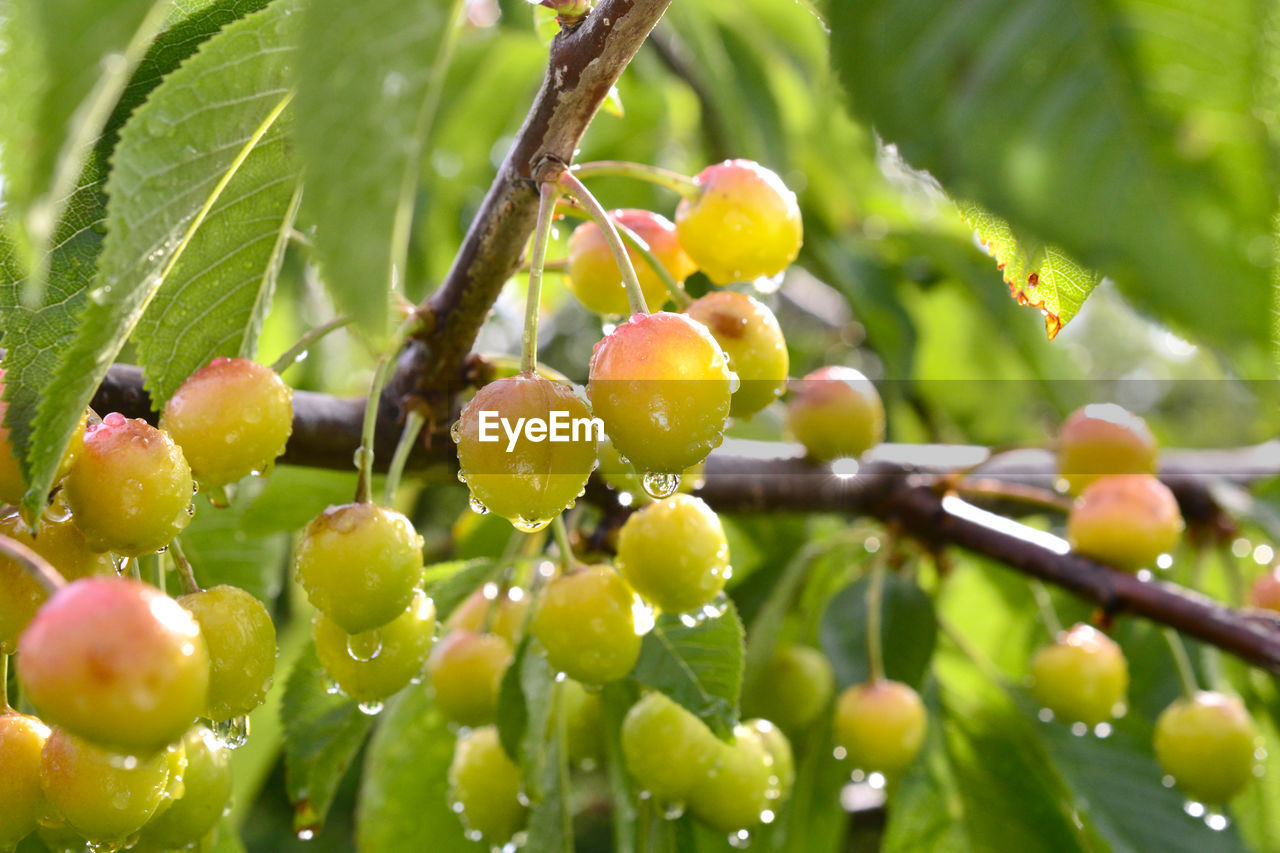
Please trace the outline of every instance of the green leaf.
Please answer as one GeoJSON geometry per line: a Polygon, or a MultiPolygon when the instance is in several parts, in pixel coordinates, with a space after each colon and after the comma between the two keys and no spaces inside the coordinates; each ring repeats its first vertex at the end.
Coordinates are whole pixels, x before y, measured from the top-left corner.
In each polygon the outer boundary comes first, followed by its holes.
{"type": "Polygon", "coordinates": [[[281,708],[281,716],[285,732],[286,785],[290,799],[295,803],[294,829],[317,831],[326,816],[338,786],[373,726],[374,718],[362,712],[353,701],[339,694],[330,694],[325,687],[323,669],[315,653],[314,644],[308,644],[289,676],[281,708]]]}
{"type": "MultiPolygon", "coordinates": [[[[284,129],[278,119],[290,100],[289,77],[293,53],[293,29],[290,16],[301,0],[278,0],[270,8],[235,23],[203,45],[193,57],[155,89],[145,106],[136,111],[121,133],[108,183],[107,237],[99,261],[99,274],[77,319],[75,339],[58,350],[57,367],[36,412],[27,459],[29,490],[23,504],[33,512],[43,504],[62,453],[85,406],[149,303],[192,246],[206,258],[216,257],[216,234],[194,241],[211,214],[215,224],[225,222],[220,205],[234,205],[239,196],[265,190],[235,181],[250,159],[247,175],[264,175],[256,163],[277,146],[284,129]]],[[[271,170],[271,187],[278,176],[271,170]]]]}
{"type": "MultiPolygon", "coordinates": [[[[918,687],[922,684],[934,651],[937,631],[937,621],[932,598],[910,578],[891,573],[884,578],[882,605],[882,639],[885,676],[918,687]]],[[[869,679],[866,596],[870,578],[865,576],[832,598],[823,617],[820,628],[822,647],[830,659],[839,684],[844,685],[863,683],[869,679]]]]}
{"type": "MultiPolygon", "coordinates": [[[[155,0],[7,0],[0,22],[0,148],[4,149],[5,201],[11,208],[10,236],[25,277],[47,253],[92,148],[151,38],[163,20],[166,3],[155,0]]],[[[47,266],[32,282],[32,293],[39,297],[46,279],[47,266]]]]}
{"type": "Polygon", "coordinates": [[[572,793],[567,745],[567,724],[563,708],[563,684],[556,682],[542,655],[526,654],[523,683],[531,709],[528,731],[526,735],[526,759],[524,765],[533,783],[530,788],[532,802],[529,815],[526,848],[531,853],[574,853],[574,835],[570,800],[572,793]]]}
{"type": "Polygon", "coordinates": [[[486,559],[472,559],[463,561],[454,561],[427,566],[424,572],[427,576],[440,575],[443,571],[448,573],[434,582],[429,582],[427,589],[436,606],[437,617],[443,622],[473,592],[485,582],[495,579],[502,569],[502,565],[497,561],[486,559]]]}
{"type": "Polygon", "coordinates": [[[735,607],[728,600],[723,614],[686,624],[681,615],[664,613],[657,618],[654,627],[644,636],[640,657],[631,676],[640,683],[663,693],[699,717],[720,737],[729,738],[738,719],[738,709],[744,658],[744,632],[735,607]]]}
{"type": "Polygon", "coordinates": [[[456,0],[368,0],[358,4],[343,0],[313,0],[307,11],[299,62],[298,139],[307,174],[307,209],[316,226],[316,249],[325,280],[341,312],[353,315],[359,326],[376,338],[387,332],[391,289],[403,289],[416,189],[462,4],[456,0]]]}
{"type": "Polygon", "coordinates": [[[254,534],[245,531],[244,526],[248,512],[246,503],[238,501],[226,509],[212,507],[206,495],[198,495],[195,501],[196,515],[181,535],[182,549],[192,564],[197,581],[205,588],[219,584],[231,584],[246,590],[268,604],[279,595],[285,575],[283,568],[289,552],[289,537],[284,533],[254,534]]]}
{"type": "Polygon", "coordinates": [[[1251,361],[1267,346],[1269,327],[1271,244],[1267,235],[1277,198],[1266,132],[1254,104],[1263,89],[1255,78],[1266,33],[1256,4],[1245,2],[1206,4],[1194,0],[1128,0],[1102,5],[1076,0],[1034,0],[1021,4],[984,0],[960,6],[938,0],[910,3],[874,1],[830,4],[832,59],[858,115],[867,120],[915,167],[929,170],[953,196],[973,201],[1113,278],[1143,308],[1251,361]]]}
{"type": "Polygon", "coordinates": [[[1046,245],[1024,234],[1017,234],[1007,222],[975,205],[962,203],[960,210],[965,220],[975,231],[978,240],[995,260],[1013,297],[1020,303],[1040,310],[1044,317],[1047,336],[1051,340],[1077,314],[1087,297],[1101,281],[1101,276],[1080,266],[1057,247],[1046,245]]]}
{"type": "MultiPolygon", "coordinates": [[[[551,711],[554,680],[550,667],[541,651],[531,651],[530,639],[526,638],[518,647],[511,663],[504,672],[500,685],[495,721],[502,746],[510,758],[528,769],[532,768],[532,760],[537,756],[541,742],[545,740],[551,711]]],[[[529,781],[536,784],[537,780],[535,775],[529,781]]]]}
{"type": "Polygon", "coordinates": [[[454,736],[449,725],[432,704],[425,689],[403,690],[389,703],[367,752],[357,810],[357,848],[364,853],[400,853],[409,849],[437,853],[477,853],[486,849],[483,844],[466,840],[461,820],[448,807],[448,770],[454,752],[454,736]]]}

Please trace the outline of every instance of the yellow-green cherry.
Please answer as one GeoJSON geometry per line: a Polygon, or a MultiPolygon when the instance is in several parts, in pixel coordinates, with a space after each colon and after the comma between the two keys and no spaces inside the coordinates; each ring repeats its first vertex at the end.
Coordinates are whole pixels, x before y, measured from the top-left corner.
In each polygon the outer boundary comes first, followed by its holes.
{"type": "Polygon", "coordinates": [[[883,440],[885,425],[884,407],[876,388],[863,374],[851,367],[829,366],[811,372],[795,385],[789,401],[787,423],[792,436],[803,445],[809,457],[816,461],[825,462],[844,457],[858,457],[883,440]]]}
{"type": "Polygon", "coordinates": [[[718,516],[699,498],[678,494],[646,506],[631,515],[623,526],[618,539],[616,566],[628,583],[646,600],[663,611],[682,612],[693,610],[709,603],[720,593],[730,573],[728,544],[718,516]]]}
{"type": "Polygon", "coordinates": [[[707,167],[694,178],[698,192],[680,202],[675,219],[680,242],[698,267],[715,283],[724,284],[775,275],[785,269],[798,255],[803,239],[802,219],[796,197],[777,174],[753,161],[737,159],[707,167]]]}
{"type": "Polygon", "coordinates": [[[249,713],[262,703],[273,681],[277,650],[274,624],[264,605],[245,590],[229,585],[219,585],[206,590],[180,596],[177,601],[192,614],[199,624],[210,658],[209,701],[204,717],[216,721],[223,721],[249,713]]]}
{"type": "Polygon", "coordinates": [[[1254,776],[1258,738],[1253,722],[1239,698],[1216,692],[1200,691],[1192,698],[1177,699],[1157,718],[1154,739],[1155,754],[1161,766],[1191,798],[1212,805],[1224,803],[1240,792],[1254,776]]]}
{"type": "Polygon", "coordinates": [[[1104,476],[1091,483],[1076,500],[1068,514],[1067,533],[1072,547],[1079,553],[1120,569],[1131,570],[1154,567],[1159,556],[1171,552],[1178,544],[1184,525],[1177,500],[1171,491],[1154,476],[1142,474],[1104,476]]]}
{"type": "MultiPolygon", "coordinates": [[[[628,313],[628,301],[618,266],[603,232],[595,222],[585,222],[577,227],[570,237],[568,245],[567,286],[589,310],[602,315],[624,315],[628,313]]],[[[625,209],[612,212],[611,218],[636,234],[677,282],[682,282],[697,269],[681,246],[674,225],[663,216],[646,210],[625,209]]],[[[667,300],[668,294],[663,281],[634,248],[628,245],[627,250],[648,306],[657,308],[667,300]]]]}
{"type": "Polygon", "coordinates": [[[545,648],[548,661],[553,668],[584,684],[596,685],[621,678],[631,671],[639,657],[641,638],[636,632],[633,612],[634,594],[624,579],[608,566],[577,567],[551,580],[546,586],[533,617],[532,632],[545,648]]]}
{"type": "Polygon", "coordinates": [[[879,680],[847,688],[838,699],[835,712],[834,732],[837,745],[845,750],[848,759],[858,768],[866,772],[896,773],[906,769],[914,760],[922,745],[926,729],[926,710],[915,690],[903,683],[886,680],[879,680]]]}
{"type": "Polygon", "coordinates": [[[1039,703],[1053,712],[1054,716],[1068,723],[1080,722],[1092,726],[1110,720],[1123,710],[1129,680],[1127,662],[1119,646],[1104,634],[1085,624],[1077,624],[1070,629],[1060,634],[1053,643],[1036,651],[1031,664],[1032,694],[1039,703]]]}
{"type": "Polygon", "coordinates": [[[485,840],[494,845],[504,845],[523,825],[528,811],[521,801],[522,779],[519,767],[511,761],[502,747],[495,726],[485,726],[462,735],[455,745],[454,756],[448,772],[449,794],[454,809],[465,823],[471,840],[485,840]]]}
{"type": "Polygon", "coordinates": [[[51,730],[39,719],[7,710],[0,710],[0,784],[0,849],[8,850],[36,829],[38,821],[46,811],[45,799],[40,783],[41,753],[51,730]]]}
{"type": "Polygon", "coordinates": [[[205,487],[217,487],[233,483],[252,473],[266,473],[282,453],[292,430],[292,392],[272,369],[243,358],[215,358],[207,365],[189,376],[165,404],[160,424],[182,448],[196,481],[205,487]]]}
{"type": "Polygon", "coordinates": [[[376,703],[394,694],[410,683],[422,670],[434,640],[436,625],[434,603],[424,592],[418,590],[413,601],[403,614],[377,630],[373,647],[362,651],[357,644],[354,655],[351,638],[320,611],[314,617],[313,632],[318,657],[324,668],[346,695],[360,703],[376,703]]]}
{"type": "Polygon", "coordinates": [[[708,328],[728,357],[730,369],[738,376],[739,384],[732,397],[730,414],[736,418],[749,418],[782,395],[788,378],[789,357],[782,331],[772,311],[758,300],[746,294],[729,291],[716,291],[695,300],[686,310],[687,314],[708,328]]]}
{"type": "Polygon", "coordinates": [[[536,375],[521,375],[495,381],[481,388],[463,410],[451,434],[458,446],[460,476],[470,488],[475,509],[493,512],[511,521],[519,529],[530,532],[546,526],[556,515],[576,502],[595,466],[598,428],[593,429],[590,411],[585,401],[571,388],[536,375]]]}
{"type": "Polygon", "coordinates": [[[690,712],[661,693],[649,692],[634,705],[624,717],[620,737],[624,763],[640,790],[648,793],[662,803],[683,805],[698,786],[704,782],[720,754],[720,742],[705,724],[690,712]]]}
{"type": "Polygon", "coordinates": [[[1066,483],[1071,494],[1076,495],[1101,476],[1119,474],[1155,474],[1157,470],[1158,445],[1146,422],[1139,416],[1116,404],[1088,404],[1074,412],[1064,421],[1058,436],[1057,447],[1058,472],[1066,483]]]}

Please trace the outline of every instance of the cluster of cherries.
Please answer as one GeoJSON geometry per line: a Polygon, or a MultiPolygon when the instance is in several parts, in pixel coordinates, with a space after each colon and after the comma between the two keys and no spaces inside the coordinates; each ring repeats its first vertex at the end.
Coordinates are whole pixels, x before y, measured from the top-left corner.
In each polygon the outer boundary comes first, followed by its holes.
{"type": "MultiPolygon", "coordinates": [[[[788,354],[779,324],[765,304],[741,291],[721,289],[669,311],[630,314],[595,346],[585,396],[532,370],[484,385],[463,408],[452,432],[474,509],[507,518],[521,532],[539,531],[577,501],[593,471],[640,502],[612,541],[613,558],[561,553],[562,567],[479,587],[446,617],[439,642],[436,606],[423,587],[423,540],[406,516],[365,499],[326,509],[303,529],[295,554],[296,578],[315,608],[315,650],[333,686],[370,712],[424,674],[439,713],[460,727],[449,775],[450,799],[472,837],[501,846],[522,832],[528,810],[521,771],[494,727],[500,686],[522,642],[557,674],[555,700],[572,761],[602,759],[600,686],[632,675],[652,613],[680,614],[690,624],[717,615],[731,571],[729,547],[720,519],[687,489],[704,458],[720,444],[731,418],[748,419],[788,391],[788,354]],[[507,419],[599,418],[609,439],[601,446],[589,432],[561,441],[482,441],[483,412],[507,419]]],[[[81,427],[64,462],[56,495],[33,529],[15,512],[0,520],[0,532],[29,552],[9,548],[0,564],[0,652],[16,654],[18,681],[37,718],[2,707],[0,726],[0,850],[37,831],[52,845],[170,849],[193,844],[213,831],[230,793],[226,743],[238,720],[262,702],[273,676],[276,652],[273,622],[261,602],[234,586],[199,590],[188,568],[180,598],[121,574],[128,560],[167,548],[191,518],[194,485],[215,494],[246,476],[267,472],[283,451],[293,420],[290,391],[273,371],[242,359],[218,359],[191,376],[166,403],[158,429],[115,413],[81,427]]],[[[774,818],[794,783],[790,740],[830,713],[839,754],[863,773],[899,774],[912,764],[925,738],[928,711],[912,686],[880,677],[836,691],[831,665],[817,649],[783,642],[742,704],[749,717],[722,740],[695,714],[658,691],[645,691],[621,722],[620,743],[624,766],[643,795],[740,839],[774,818]]],[[[710,167],[694,179],[672,222],[649,211],[618,211],[610,219],[642,245],[627,250],[646,304],[661,305],[695,269],[719,286],[778,274],[797,257],[803,233],[796,199],[775,173],[738,159],[710,167]]],[[[1075,496],[1067,533],[1076,551],[1125,570],[1148,568],[1177,544],[1183,525],[1173,494],[1155,477],[1156,444],[1143,420],[1115,406],[1089,406],[1069,417],[1059,436],[1059,470],[1075,496]]],[[[1162,766],[1193,798],[1220,804],[1254,775],[1256,733],[1239,699],[1201,690],[1169,706],[1156,723],[1155,751],[1162,766]]],[[[1039,702],[1064,722],[1096,726],[1122,712],[1128,680],[1125,656],[1103,632],[1078,624],[1034,656],[1031,687],[1039,702]]],[[[792,385],[787,410],[788,429],[815,462],[860,456],[884,438],[884,407],[873,384],[851,367],[826,367],[792,385]]],[[[591,221],[571,236],[566,267],[571,292],[602,316],[625,314],[637,301],[623,283],[617,242],[591,221]]],[[[0,500],[16,505],[25,487],[10,453],[0,453],[0,500]]]]}
{"type": "MultiPolygon", "coordinates": [[[[188,378],[165,406],[160,429],[114,412],[79,428],[61,468],[59,491],[33,528],[15,511],[0,521],[0,532],[27,553],[8,551],[0,561],[0,654],[14,654],[24,697],[38,716],[17,713],[0,697],[0,849],[9,849],[35,830],[51,849],[114,849],[165,850],[188,847],[211,833],[229,804],[231,778],[227,747],[241,736],[240,720],[262,702],[273,680],[276,654],[275,628],[264,604],[237,586],[191,587],[177,599],[124,573],[128,560],[166,549],[192,517],[195,484],[214,491],[271,466],[283,450],[292,426],[291,392],[273,371],[243,359],[217,359],[188,378]]],[[[0,500],[17,504],[25,489],[5,433],[0,458],[0,500]]]]}

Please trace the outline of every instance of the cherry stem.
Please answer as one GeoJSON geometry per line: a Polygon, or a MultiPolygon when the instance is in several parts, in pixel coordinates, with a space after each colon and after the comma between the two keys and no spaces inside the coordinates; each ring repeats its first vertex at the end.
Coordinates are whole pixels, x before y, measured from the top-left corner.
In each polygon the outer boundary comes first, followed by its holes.
{"type": "Polygon", "coordinates": [[[546,182],[540,186],[540,202],[531,251],[524,327],[522,341],[521,373],[530,376],[537,370],[538,329],[541,303],[541,292],[543,275],[556,204],[561,194],[558,186],[552,182],[546,182]]]}
{"type": "Polygon", "coordinates": [[[560,553],[560,561],[563,568],[567,570],[576,563],[567,527],[562,514],[556,516],[551,523],[552,532],[558,549],[560,553]]]}
{"type": "Polygon", "coordinates": [[[358,475],[355,499],[356,503],[369,503],[372,499],[372,474],[374,458],[374,443],[378,413],[384,389],[396,367],[396,357],[408,339],[420,329],[423,321],[421,315],[412,312],[394,331],[386,349],[379,359],[375,368],[364,412],[361,444],[356,452],[358,475]]]}
{"type": "Polygon", "coordinates": [[[194,575],[193,569],[178,539],[176,538],[170,543],[169,551],[179,578],[180,584],[184,594],[192,594],[202,591],[194,575]]]}
{"type": "MultiPolygon", "coordinates": [[[[568,268],[568,262],[567,258],[562,258],[558,259],[548,259],[543,263],[544,272],[566,273],[568,268]]],[[[532,268],[531,263],[527,262],[521,266],[521,272],[528,273],[532,268]]],[[[580,209],[575,207],[572,210],[578,211],[580,209]]],[[[561,212],[557,207],[557,215],[561,212]]]]}
{"type": "Polygon", "coordinates": [[[341,316],[331,319],[323,324],[312,329],[303,335],[298,341],[275,360],[271,365],[271,369],[278,374],[284,373],[287,369],[303,359],[311,347],[328,334],[349,325],[353,320],[350,316],[341,316]]]}
{"type": "Polygon", "coordinates": [[[572,167],[572,171],[577,177],[585,179],[602,176],[615,176],[639,179],[668,189],[688,199],[694,199],[702,192],[701,187],[695,179],[674,171],[651,165],[626,161],[604,160],[585,163],[572,167]]]}
{"type": "Polygon", "coordinates": [[[160,592],[167,594],[166,584],[167,580],[163,561],[158,554],[152,554],[142,558],[147,561],[154,584],[158,588],[160,592]]]}
{"type": "Polygon", "coordinates": [[[1169,646],[1182,687],[1184,697],[1192,700],[1199,691],[1199,686],[1188,654],[1179,634],[1173,628],[1164,628],[1162,632],[1169,646]]]}
{"type": "Polygon", "coordinates": [[[0,535],[0,552],[17,562],[30,577],[39,584],[47,595],[51,596],[67,583],[65,579],[48,561],[24,544],[4,535],[0,535]]]}
{"type": "Polygon", "coordinates": [[[10,712],[13,710],[9,702],[8,695],[8,677],[9,659],[10,655],[6,653],[0,653],[0,713],[10,712]]]}
{"type": "Polygon", "coordinates": [[[1017,483],[1012,483],[990,479],[975,479],[949,483],[950,490],[963,497],[1005,500],[1064,514],[1070,512],[1073,502],[1070,498],[1048,490],[1017,483]]]}
{"type": "Polygon", "coordinates": [[[1046,629],[1055,640],[1064,631],[1063,626],[1057,614],[1048,591],[1044,584],[1038,579],[1033,578],[1028,581],[1030,590],[1039,612],[1040,617],[1046,629]]]}
{"type": "Polygon", "coordinates": [[[389,466],[385,483],[385,504],[392,505],[400,484],[408,458],[426,421],[426,417],[420,411],[410,410],[406,416],[404,426],[389,466]]]}
{"type": "MultiPolygon", "coordinates": [[[[885,561],[880,555],[872,560],[870,571],[870,580],[865,601],[867,612],[867,643],[870,681],[874,683],[885,679],[883,659],[882,636],[882,608],[885,561]]],[[[887,553],[889,545],[886,541],[882,553],[887,553]]]]}
{"type": "Polygon", "coordinates": [[[620,271],[623,284],[626,290],[631,314],[648,314],[649,310],[628,252],[611,218],[599,202],[576,176],[569,172],[563,172],[558,179],[559,186],[579,201],[596,224],[601,228],[620,271]]]}
{"type": "MultiPolygon", "coordinates": [[[[645,241],[633,230],[623,224],[614,217],[610,218],[626,244],[637,251],[664,285],[675,303],[682,309],[691,304],[693,300],[680,282],[678,282],[645,241]]],[[[586,212],[582,207],[575,205],[558,211],[564,215],[588,218],[586,212]]]]}

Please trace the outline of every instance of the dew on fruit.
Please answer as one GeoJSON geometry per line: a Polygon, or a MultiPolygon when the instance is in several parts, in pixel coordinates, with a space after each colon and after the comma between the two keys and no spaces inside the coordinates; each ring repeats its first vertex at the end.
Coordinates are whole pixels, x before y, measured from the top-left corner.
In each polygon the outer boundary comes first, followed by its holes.
{"type": "Polygon", "coordinates": [[[730,371],[729,374],[729,389],[731,394],[737,392],[741,386],[741,380],[739,376],[736,372],[730,371]]]}
{"type": "Polygon", "coordinates": [[[384,702],[377,700],[373,700],[359,703],[357,707],[364,714],[368,716],[376,716],[381,713],[384,708],[384,702]]]}
{"type": "Polygon", "coordinates": [[[680,486],[681,478],[680,474],[673,474],[649,472],[642,475],[642,484],[645,491],[649,496],[655,499],[662,499],[668,497],[676,492],[680,486]]]}
{"type": "Polygon", "coordinates": [[[520,532],[529,533],[537,532],[544,529],[551,523],[552,519],[528,519],[518,515],[516,518],[511,520],[513,527],[520,532]]]}
{"type": "Polygon", "coordinates": [[[672,821],[677,820],[683,816],[686,808],[685,803],[677,801],[666,804],[662,816],[664,820],[672,821]]]}
{"type": "Polygon", "coordinates": [[[567,679],[567,673],[561,671],[556,673],[553,680],[557,683],[564,683],[567,679]]]}
{"type": "Polygon", "coordinates": [[[347,652],[350,658],[357,662],[365,663],[375,660],[381,653],[383,646],[381,634],[377,628],[364,632],[348,635],[346,643],[347,652]]]}
{"type": "Polygon", "coordinates": [[[489,508],[475,496],[472,494],[469,498],[469,506],[472,511],[480,515],[485,515],[490,512],[489,508]]]}
{"type": "Polygon", "coordinates": [[[210,722],[210,729],[214,737],[224,748],[234,750],[244,746],[248,740],[250,726],[248,716],[243,715],[224,720],[210,722]]]}
{"type": "Polygon", "coordinates": [[[749,847],[752,841],[752,837],[750,831],[746,829],[741,829],[728,835],[728,843],[736,849],[745,849],[749,847]]]}
{"type": "Polygon", "coordinates": [[[470,841],[479,843],[483,839],[483,835],[480,831],[473,829],[468,829],[464,832],[464,836],[470,841]]]}
{"type": "Polygon", "coordinates": [[[362,446],[356,449],[353,454],[353,463],[357,470],[362,470],[365,465],[365,461],[367,458],[370,465],[372,462],[373,452],[362,446]]]}
{"type": "Polygon", "coordinates": [[[462,421],[459,419],[453,423],[450,429],[450,437],[455,444],[460,443],[462,435],[462,421]]]}
{"type": "Polygon", "coordinates": [[[96,841],[85,841],[85,848],[93,853],[115,853],[125,848],[125,842],[121,840],[109,841],[98,840],[96,841]]]}
{"type": "Polygon", "coordinates": [[[631,506],[634,501],[634,497],[630,492],[624,491],[618,494],[617,502],[623,508],[631,506]]]}

